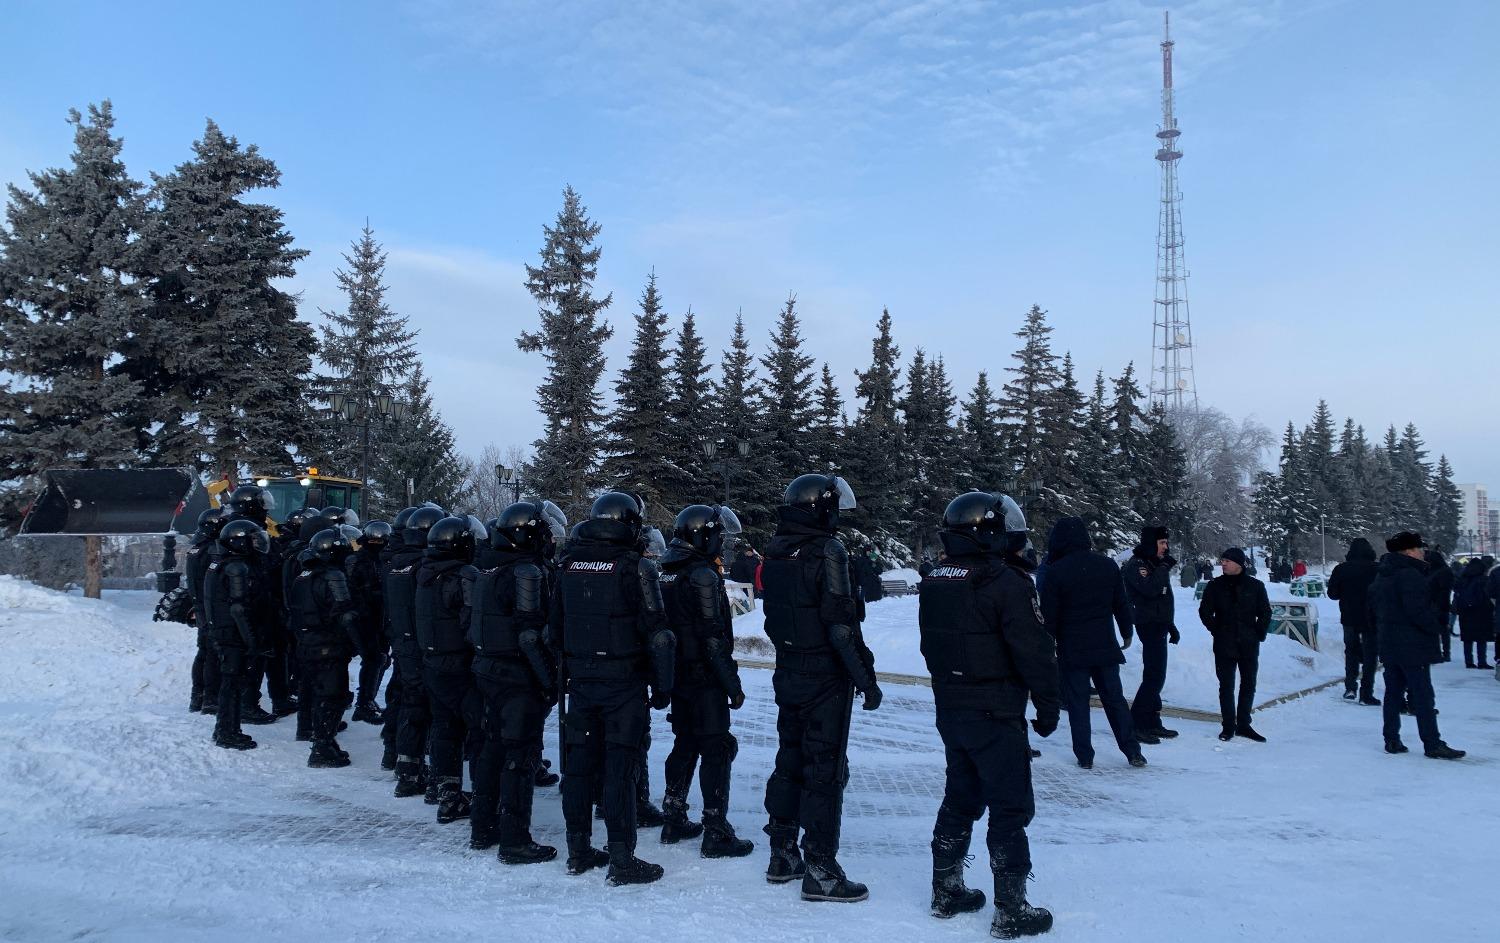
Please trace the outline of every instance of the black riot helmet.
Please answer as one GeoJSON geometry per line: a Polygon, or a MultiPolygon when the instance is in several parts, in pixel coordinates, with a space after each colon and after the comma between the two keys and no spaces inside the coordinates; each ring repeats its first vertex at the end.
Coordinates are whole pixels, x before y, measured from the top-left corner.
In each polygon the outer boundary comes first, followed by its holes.
{"type": "Polygon", "coordinates": [[[389,543],[394,530],[391,524],[381,521],[373,521],[365,524],[362,530],[361,546],[369,546],[377,550],[384,547],[389,543]]]}
{"type": "Polygon", "coordinates": [[[511,504],[495,519],[490,529],[490,546],[497,550],[512,550],[526,552],[542,552],[547,545],[549,538],[554,542],[562,538],[567,518],[551,501],[524,501],[511,504]]]}
{"type": "Polygon", "coordinates": [[[322,516],[322,509],[309,508],[301,515],[299,528],[296,536],[305,544],[314,536],[321,531],[337,525],[324,520],[322,516]]]}
{"type": "Polygon", "coordinates": [[[719,556],[728,537],[742,533],[741,523],[733,510],[724,506],[691,505],[680,512],[675,519],[673,538],[688,544],[701,553],[711,558],[719,556]]]}
{"type": "Polygon", "coordinates": [[[441,508],[425,505],[415,509],[407,519],[403,535],[403,541],[407,547],[426,547],[428,531],[437,523],[448,516],[441,508]]]}
{"type": "Polygon", "coordinates": [[[351,538],[345,528],[358,533],[351,525],[340,525],[335,527],[323,529],[313,536],[308,544],[307,553],[318,560],[332,564],[338,564],[352,552],[353,548],[351,538]]]}
{"type": "Polygon", "coordinates": [[[426,545],[429,555],[450,558],[466,558],[472,556],[476,540],[474,525],[478,524],[480,531],[484,530],[482,523],[471,517],[447,516],[438,521],[426,532],[426,545]]]}
{"type": "Polygon", "coordinates": [[[246,484],[235,488],[230,494],[226,503],[232,512],[250,520],[264,522],[275,506],[274,497],[269,491],[253,484],[246,484]]]}
{"type": "Polygon", "coordinates": [[[249,555],[253,553],[268,553],[270,548],[269,534],[252,520],[240,519],[226,523],[219,533],[218,542],[229,553],[241,555],[249,555]]]}
{"type": "Polygon", "coordinates": [[[315,507],[305,506],[290,512],[280,527],[280,533],[285,534],[298,535],[304,524],[310,518],[316,518],[321,509],[315,507]]]}
{"type": "Polygon", "coordinates": [[[633,495],[624,492],[612,491],[601,495],[594,501],[589,515],[595,520],[613,520],[625,525],[630,529],[632,539],[639,536],[643,521],[640,500],[633,495]]]}
{"type": "Polygon", "coordinates": [[[942,526],[944,532],[972,540],[981,551],[1018,554],[1025,550],[1028,540],[1027,524],[1023,512],[1013,499],[1006,495],[976,491],[960,495],[951,501],[944,512],[942,526]]]}
{"type": "Polygon", "coordinates": [[[404,530],[411,515],[417,509],[414,507],[407,507],[398,512],[391,523],[394,532],[399,532],[404,530]]]}
{"type": "Polygon", "coordinates": [[[812,515],[815,521],[830,530],[836,529],[840,511],[854,509],[857,505],[853,490],[843,478],[835,475],[812,473],[799,476],[790,483],[784,495],[783,506],[803,509],[812,515]]]}
{"type": "Polygon", "coordinates": [[[324,508],[318,513],[318,517],[329,527],[335,527],[341,524],[345,524],[357,527],[360,523],[358,514],[351,509],[330,506],[324,508]]]}
{"type": "Polygon", "coordinates": [[[226,508],[210,508],[202,512],[199,516],[197,522],[198,529],[209,539],[216,540],[221,529],[225,524],[227,513],[226,508]]]}

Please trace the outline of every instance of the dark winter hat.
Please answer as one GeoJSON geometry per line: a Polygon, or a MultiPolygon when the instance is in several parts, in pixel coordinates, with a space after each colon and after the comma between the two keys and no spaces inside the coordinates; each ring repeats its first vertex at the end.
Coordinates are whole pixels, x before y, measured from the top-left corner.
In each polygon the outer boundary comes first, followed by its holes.
{"type": "Polygon", "coordinates": [[[1153,545],[1157,540],[1169,539],[1170,535],[1167,527],[1156,525],[1150,525],[1143,527],[1141,533],[1141,545],[1153,545]]]}
{"type": "Polygon", "coordinates": [[[1386,540],[1386,548],[1388,552],[1399,553],[1412,549],[1423,548],[1427,546],[1419,532],[1403,531],[1386,540]]]}
{"type": "Polygon", "coordinates": [[[1237,547],[1231,547],[1222,552],[1219,556],[1220,560],[1227,560],[1239,565],[1242,569],[1248,567],[1248,560],[1243,550],[1237,547]]]}

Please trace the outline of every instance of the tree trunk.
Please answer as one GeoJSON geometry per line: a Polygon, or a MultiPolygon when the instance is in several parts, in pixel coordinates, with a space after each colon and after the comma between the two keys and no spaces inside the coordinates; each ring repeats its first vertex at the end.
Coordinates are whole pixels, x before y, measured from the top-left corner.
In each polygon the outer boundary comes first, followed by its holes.
{"type": "Polygon", "coordinates": [[[85,565],[84,594],[86,598],[97,599],[101,598],[102,578],[102,537],[95,535],[85,537],[85,565]]]}

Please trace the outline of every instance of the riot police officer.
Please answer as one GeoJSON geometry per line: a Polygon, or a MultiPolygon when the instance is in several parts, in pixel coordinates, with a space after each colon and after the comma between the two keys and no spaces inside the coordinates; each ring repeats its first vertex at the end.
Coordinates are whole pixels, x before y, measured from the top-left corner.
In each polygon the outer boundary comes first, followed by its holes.
{"type": "Polygon", "coordinates": [[[467,639],[473,582],[477,574],[471,563],[477,541],[486,537],[482,524],[476,518],[451,516],[438,521],[428,532],[423,560],[415,575],[414,622],[423,664],[423,676],[431,712],[430,754],[430,776],[435,779],[438,791],[437,821],[442,825],[470,815],[469,797],[462,791],[464,757],[475,755],[480,736],[481,704],[471,670],[472,652],[467,639]]]}
{"type": "Polygon", "coordinates": [[[226,514],[223,508],[210,508],[199,515],[197,529],[186,552],[184,567],[188,591],[193,604],[197,648],[192,667],[192,685],[190,699],[190,712],[217,713],[220,682],[218,657],[213,645],[211,627],[206,615],[204,582],[226,514]]]}
{"type": "Polygon", "coordinates": [[[977,910],[985,904],[983,892],[965,887],[963,869],[974,823],[988,810],[988,845],[996,905],[991,934],[1004,940],[1046,932],[1052,926],[1052,914],[1026,902],[1025,886],[1032,863],[1025,828],[1034,816],[1029,747],[1024,717],[1028,690],[1037,712],[1033,727],[1044,738],[1057,729],[1060,708],[1059,681],[1054,642],[1044,625],[1025,550],[1028,542],[1024,515],[1011,498],[1001,495],[973,491],[955,498],[945,510],[940,537],[947,557],[920,583],[920,644],[932,678],[937,725],[947,755],[946,788],[933,833],[932,913],[940,918],[977,910]]]}
{"type": "MultiPolygon", "coordinates": [[[[296,711],[295,699],[291,698],[284,666],[285,651],[280,619],[281,587],[274,575],[280,567],[280,558],[270,547],[268,534],[266,550],[256,557],[257,564],[266,570],[263,579],[257,581],[257,590],[265,597],[256,601],[258,607],[264,606],[271,621],[262,627],[262,650],[250,652],[241,679],[241,722],[255,725],[267,725],[296,711]],[[263,676],[274,707],[279,708],[279,712],[266,711],[260,706],[261,682],[263,676]],[[282,654],[282,670],[277,671],[274,662],[279,647],[282,654]]],[[[270,513],[276,506],[270,491],[249,483],[234,489],[223,504],[228,510],[224,523],[241,520],[248,521],[265,531],[269,531],[270,513]]]]}
{"type": "Polygon", "coordinates": [[[860,629],[862,610],[852,582],[848,552],[836,536],[840,510],[854,508],[854,494],[842,477],[809,473],[794,480],[786,490],[775,535],[766,547],[762,572],[765,630],[777,650],[773,683],[778,709],[779,749],[764,795],[772,850],[766,880],[780,885],[801,878],[803,900],[854,902],[868,898],[866,885],[848,880],[836,858],[839,843],[842,795],[848,779],[847,747],[854,691],[862,693],[865,711],[877,709],[883,696],[875,677],[873,655],[865,645],[860,629]],[[796,842],[800,829],[805,862],[796,842]]]}
{"type": "Polygon", "coordinates": [[[348,766],[351,759],[339,746],[335,738],[348,695],[348,669],[350,653],[361,648],[355,605],[343,566],[360,531],[351,525],[340,525],[315,534],[300,556],[302,566],[287,595],[291,627],[295,634],[299,669],[311,704],[313,745],[308,760],[308,767],[329,768],[348,766]]]}
{"type": "Polygon", "coordinates": [[[391,648],[393,636],[389,609],[384,594],[387,574],[391,567],[391,561],[404,547],[404,532],[407,521],[416,508],[408,507],[398,512],[392,522],[392,532],[380,556],[377,577],[381,592],[382,620],[381,626],[384,634],[384,645],[389,654],[390,671],[387,675],[381,736],[383,747],[381,769],[394,772],[397,761],[396,742],[401,720],[401,687],[399,665],[391,648]]]}
{"type": "Polygon", "coordinates": [[[727,537],[742,532],[740,521],[730,507],[693,505],[682,510],[675,519],[673,539],[662,559],[662,590],[668,622],[677,639],[676,664],[670,719],[675,741],[665,765],[666,792],[661,842],[669,844],[703,834],[701,852],[704,857],[742,857],[753,852],[753,842],[739,838],[726,818],[731,767],[738,745],[730,730],[730,710],[739,710],[745,699],[734,658],[732,620],[718,560],[727,537]],[[699,780],[705,806],[702,826],[687,819],[687,798],[693,771],[700,762],[699,780]]]}
{"type": "Polygon", "coordinates": [[[560,561],[559,584],[549,616],[549,633],[563,655],[564,709],[563,801],[569,855],[568,872],[577,875],[608,863],[608,881],[613,885],[647,883],[660,879],[664,869],[636,858],[636,791],[649,707],[667,708],[673,684],[675,640],[665,621],[657,566],[639,553],[638,544],[643,524],[638,503],[629,495],[610,491],[594,501],[590,519],[578,525],[560,561]],[[608,839],[605,855],[590,846],[595,782],[599,778],[608,839]]]}
{"type": "MultiPolygon", "coordinates": [[[[304,507],[291,513],[280,527],[285,542],[282,548],[279,577],[280,595],[287,609],[288,634],[295,644],[296,630],[291,625],[291,587],[303,568],[302,555],[315,535],[329,527],[321,518],[323,508],[304,507]]],[[[295,678],[298,694],[298,704],[295,739],[300,742],[313,741],[313,703],[315,695],[312,689],[312,680],[296,672],[295,678]]]]}
{"type": "Polygon", "coordinates": [[[483,746],[474,767],[471,813],[471,848],[484,849],[499,843],[498,859],[511,865],[552,861],[557,849],[536,843],[529,832],[536,772],[540,767],[540,743],[547,714],[557,699],[556,664],[542,641],[550,602],[550,586],[544,558],[553,523],[541,502],[512,503],[489,526],[489,567],[479,571],[474,587],[468,638],[475,651],[473,674],[483,702],[483,746]]]}
{"type": "Polygon", "coordinates": [[[221,684],[213,741],[220,747],[243,750],[256,748],[256,742],[241,730],[241,712],[244,705],[245,679],[252,659],[264,644],[269,612],[265,587],[267,572],[262,559],[269,553],[269,535],[251,519],[227,521],[218,537],[219,554],[209,563],[204,581],[206,612],[220,664],[221,684]]]}
{"type": "Polygon", "coordinates": [[[428,530],[448,515],[440,508],[423,506],[413,510],[406,520],[401,548],[392,555],[385,573],[384,588],[388,632],[400,680],[400,722],[395,741],[397,782],[394,795],[398,798],[424,795],[427,785],[426,759],[430,712],[422,668],[422,651],[416,635],[415,611],[416,573],[426,549],[428,530]]]}
{"type": "Polygon", "coordinates": [[[381,521],[374,521],[365,525],[360,536],[358,549],[347,559],[346,566],[350,591],[355,601],[359,639],[360,663],[353,721],[379,725],[385,720],[375,699],[387,664],[388,641],[385,636],[381,561],[393,531],[391,524],[381,521]]]}

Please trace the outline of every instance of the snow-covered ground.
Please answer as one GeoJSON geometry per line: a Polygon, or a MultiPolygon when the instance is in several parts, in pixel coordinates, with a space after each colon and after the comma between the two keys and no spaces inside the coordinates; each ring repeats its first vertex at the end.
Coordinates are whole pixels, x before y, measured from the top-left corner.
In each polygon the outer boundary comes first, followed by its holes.
{"type": "MultiPolygon", "coordinates": [[[[716,940],[987,940],[988,913],[939,922],[927,916],[928,839],[942,789],[942,753],[926,688],[892,685],[881,710],[854,716],[842,860],[853,877],[871,884],[871,900],[852,906],[802,903],[794,888],[765,885],[761,792],[776,740],[768,672],[745,670],[748,704],[735,718],[740,747],[730,816],[758,846],[754,857],[704,862],[691,846],[663,846],[643,831],[639,854],[668,868],[665,880],[644,888],[607,889],[600,874],[569,879],[561,862],[507,869],[490,854],[469,851],[463,825],[438,826],[422,801],[392,799],[375,728],[358,724],[341,738],[356,764],[344,770],[308,770],[289,721],[252,730],[262,748],[238,754],[210,746],[211,718],[185,712],[192,636],[186,627],[150,622],[150,593],[109,593],[101,604],[0,578],[0,939],[223,940],[597,939],[716,940]]],[[[1058,941],[1359,940],[1494,940],[1492,882],[1500,823],[1500,687],[1489,674],[1450,664],[1435,668],[1444,734],[1472,756],[1455,764],[1380,752],[1379,710],[1347,704],[1333,690],[1267,710],[1256,721],[1271,743],[1217,742],[1217,725],[1178,720],[1181,738],[1147,750],[1152,766],[1132,771],[1117,757],[1096,713],[1098,767],[1086,773],[1073,765],[1065,730],[1039,744],[1032,900],[1055,911],[1058,941]]],[[[537,799],[537,836],[561,845],[562,822],[555,789],[537,799]]],[[[651,768],[657,791],[671,735],[659,713],[651,768]]],[[[977,841],[970,882],[989,890],[984,842],[977,841]]],[[[908,603],[873,606],[877,627],[908,603]]],[[[1187,662],[1191,624],[1173,664],[1187,662]]]]}

